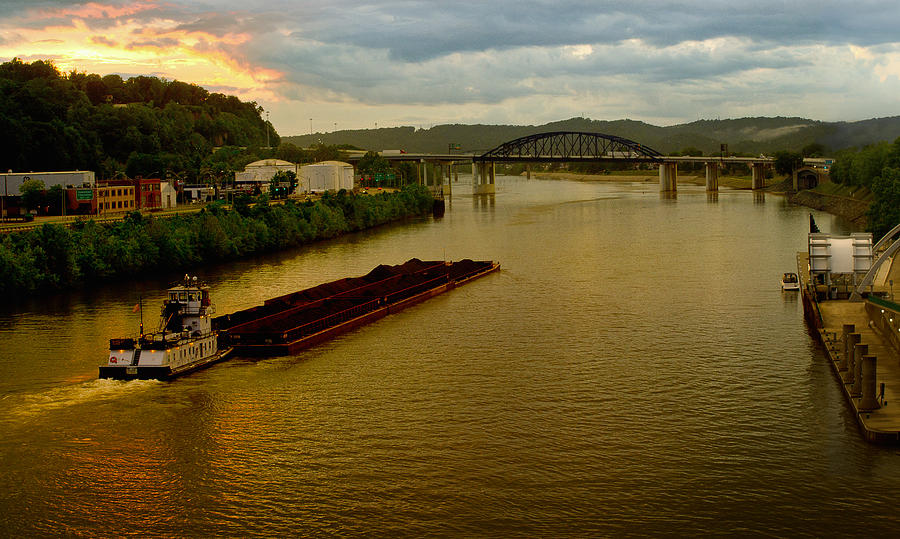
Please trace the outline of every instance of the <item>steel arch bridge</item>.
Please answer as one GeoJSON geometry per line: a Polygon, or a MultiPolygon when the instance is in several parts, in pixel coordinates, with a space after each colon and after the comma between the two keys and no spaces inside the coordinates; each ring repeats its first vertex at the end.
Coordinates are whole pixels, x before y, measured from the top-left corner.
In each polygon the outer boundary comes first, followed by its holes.
{"type": "Polygon", "coordinates": [[[660,161],[664,156],[659,152],[640,143],[621,137],[597,133],[560,131],[535,134],[509,141],[473,159],[479,162],[504,161],[535,162],[562,161],[560,162],[625,160],[630,161],[660,161]]]}

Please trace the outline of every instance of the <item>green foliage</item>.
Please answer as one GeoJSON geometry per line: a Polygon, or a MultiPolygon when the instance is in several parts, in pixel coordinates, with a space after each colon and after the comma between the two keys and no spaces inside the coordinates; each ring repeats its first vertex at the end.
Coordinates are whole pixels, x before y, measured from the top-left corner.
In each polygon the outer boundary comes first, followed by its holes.
{"type": "Polygon", "coordinates": [[[787,151],[778,151],[774,153],[774,168],[776,173],[785,176],[791,176],[795,170],[802,166],[803,158],[800,153],[787,151]]]}
{"type": "Polygon", "coordinates": [[[873,180],[880,175],[883,169],[888,163],[889,158],[897,154],[897,142],[893,145],[885,142],[868,146],[860,150],[851,149],[840,152],[835,156],[835,162],[832,167],[830,176],[832,181],[845,185],[870,187],[873,180]]]}
{"type": "Polygon", "coordinates": [[[147,217],[132,211],[120,222],[104,224],[91,220],[79,222],[71,228],[48,224],[26,232],[4,234],[0,239],[0,295],[13,296],[58,290],[84,283],[190,269],[202,264],[208,264],[296,246],[431,211],[433,198],[424,186],[410,185],[395,193],[382,193],[375,196],[356,195],[350,192],[328,193],[319,201],[299,204],[289,200],[277,205],[269,204],[266,197],[252,207],[246,199],[235,200],[235,211],[226,210],[222,204],[212,204],[203,211],[166,218],[147,217]]]}
{"type": "Polygon", "coordinates": [[[875,199],[869,208],[867,216],[868,228],[873,234],[876,239],[881,237],[900,222],[900,168],[887,167],[873,180],[871,189],[875,199]]]}
{"type": "Polygon", "coordinates": [[[311,155],[296,145],[291,143],[283,143],[276,149],[275,156],[276,158],[295,163],[299,163],[310,162],[312,159],[311,155]]]}
{"type": "Polygon", "coordinates": [[[369,151],[361,158],[357,164],[357,173],[364,175],[370,175],[378,173],[384,173],[392,171],[391,164],[377,152],[369,151]]]}
{"type": "Polygon", "coordinates": [[[43,201],[43,192],[45,185],[43,181],[38,179],[30,179],[24,181],[19,190],[22,196],[21,200],[24,207],[30,210],[37,209],[43,201]]]}
{"type": "Polygon", "coordinates": [[[312,146],[312,159],[314,162],[318,162],[334,160],[340,160],[341,156],[340,150],[336,146],[319,143],[312,146]]]}
{"type": "MultiPolygon", "coordinates": [[[[100,76],[75,72],[63,75],[49,62],[37,61],[27,65],[16,58],[0,65],[0,162],[12,170],[96,170],[100,179],[113,177],[116,172],[126,170],[129,175],[159,176],[169,170],[188,181],[196,181],[202,167],[223,159],[211,156],[212,147],[228,145],[259,148],[268,138],[278,147],[280,138],[261,116],[262,109],[254,102],[243,102],[234,96],[212,93],[196,85],[144,76],[123,80],[117,75],[100,76]]],[[[228,167],[215,169],[222,178],[258,157],[250,150],[240,150],[247,157],[227,162],[228,167]]]]}
{"type": "Polygon", "coordinates": [[[291,171],[278,170],[273,176],[270,182],[270,193],[272,198],[281,199],[285,198],[294,191],[297,185],[298,181],[296,173],[291,171]]]}
{"type": "Polygon", "coordinates": [[[815,158],[820,157],[824,157],[826,153],[826,149],[824,145],[820,143],[812,143],[805,146],[801,149],[801,154],[804,158],[808,157],[815,158]]]}
{"type": "Polygon", "coordinates": [[[842,151],[837,154],[830,174],[832,182],[848,187],[861,188],[871,191],[872,199],[867,215],[867,227],[877,239],[900,222],[900,137],[892,143],[883,142],[865,147],[859,150],[853,149],[842,151]]]}

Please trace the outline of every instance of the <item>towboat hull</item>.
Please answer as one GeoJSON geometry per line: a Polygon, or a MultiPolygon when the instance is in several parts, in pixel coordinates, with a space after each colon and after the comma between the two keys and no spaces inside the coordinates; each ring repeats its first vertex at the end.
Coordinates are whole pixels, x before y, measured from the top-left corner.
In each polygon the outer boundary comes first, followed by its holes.
{"type": "Polygon", "coordinates": [[[170,366],[125,366],[113,366],[105,365],[99,367],[99,378],[104,379],[127,380],[169,380],[202,369],[225,359],[234,349],[228,348],[210,356],[174,369],[170,366]]]}

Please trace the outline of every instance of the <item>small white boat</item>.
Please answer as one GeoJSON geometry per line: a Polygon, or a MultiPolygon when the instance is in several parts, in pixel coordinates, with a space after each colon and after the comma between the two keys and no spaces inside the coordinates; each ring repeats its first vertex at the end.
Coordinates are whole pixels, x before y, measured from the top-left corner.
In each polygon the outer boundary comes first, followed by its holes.
{"type": "Polygon", "coordinates": [[[782,291],[800,291],[800,284],[798,276],[796,273],[784,273],[781,280],[782,291]]]}
{"type": "Polygon", "coordinates": [[[208,287],[197,283],[197,278],[190,279],[185,275],[185,283],[169,289],[163,303],[159,325],[155,331],[145,334],[141,323],[141,334],[136,338],[110,338],[110,350],[107,363],[99,367],[99,378],[128,379],[170,379],[207,366],[224,359],[232,349],[218,350],[217,332],[212,329],[212,316],[214,308],[210,300],[208,287]]]}

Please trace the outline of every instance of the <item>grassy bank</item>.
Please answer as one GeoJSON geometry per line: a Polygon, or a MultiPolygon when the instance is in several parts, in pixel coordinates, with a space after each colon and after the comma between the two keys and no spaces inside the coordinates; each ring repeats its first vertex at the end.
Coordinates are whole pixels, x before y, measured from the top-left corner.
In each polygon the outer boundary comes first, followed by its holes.
{"type": "Polygon", "coordinates": [[[326,194],[319,201],[299,203],[290,200],[282,205],[272,205],[262,202],[251,207],[246,205],[229,210],[218,204],[212,204],[200,212],[163,218],[142,216],[139,212],[131,212],[124,220],[112,223],[99,223],[92,220],[80,221],[70,228],[49,223],[30,231],[7,234],[0,239],[0,295],[11,297],[45,293],[113,279],[123,279],[176,270],[186,270],[209,264],[293,247],[425,213],[431,210],[434,199],[425,187],[413,185],[395,193],[383,193],[373,196],[358,196],[351,193],[326,194]]]}
{"type": "Polygon", "coordinates": [[[789,195],[790,202],[812,208],[845,218],[862,230],[867,229],[868,225],[868,213],[870,206],[874,200],[874,196],[868,188],[859,186],[846,186],[826,181],[812,189],[800,191],[789,195]]]}

